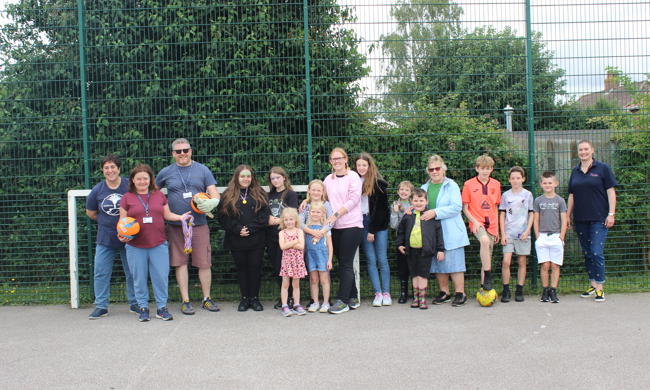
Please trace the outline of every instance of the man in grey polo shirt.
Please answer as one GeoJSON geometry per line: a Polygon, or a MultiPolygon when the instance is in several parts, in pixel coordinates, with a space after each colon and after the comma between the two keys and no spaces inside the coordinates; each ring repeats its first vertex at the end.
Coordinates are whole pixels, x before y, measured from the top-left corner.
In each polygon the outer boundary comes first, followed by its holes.
{"type": "Polygon", "coordinates": [[[188,265],[190,255],[193,267],[197,267],[203,295],[202,308],[206,310],[215,312],[220,310],[210,297],[211,281],[211,248],[209,231],[206,215],[218,206],[220,196],[216,187],[217,182],[209,169],[204,165],[192,160],[192,149],[187,139],[180,138],[172,142],[172,153],[175,163],[163,168],[156,177],[156,184],[161,188],[167,187],[169,208],[172,212],[182,214],[188,211],[192,211],[190,202],[195,194],[202,192],[207,192],[211,199],[197,201],[197,207],[206,214],[199,214],[193,211],[194,220],[191,255],[185,253],[184,248],[184,237],[181,222],[166,222],[166,233],[169,244],[169,251],[170,265],[175,268],[176,279],[178,284],[182,301],[181,310],[182,314],[191,315],[195,313],[189,298],[188,285],[188,265]]]}

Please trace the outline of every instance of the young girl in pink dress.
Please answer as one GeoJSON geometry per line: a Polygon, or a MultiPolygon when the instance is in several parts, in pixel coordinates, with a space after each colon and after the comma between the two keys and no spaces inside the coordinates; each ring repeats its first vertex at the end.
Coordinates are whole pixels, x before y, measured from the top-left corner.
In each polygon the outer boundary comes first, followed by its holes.
{"type": "Polygon", "coordinates": [[[307,272],[304,261],[304,250],[305,244],[303,231],[300,229],[300,225],[298,213],[295,208],[284,208],[280,216],[280,223],[279,244],[282,251],[281,267],[279,275],[282,279],[281,292],[282,314],[287,317],[293,314],[304,315],[307,311],[299,304],[300,296],[300,290],[299,285],[300,279],[307,276],[307,272]],[[293,298],[296,305],[290,309],[287,303],[288,297],[288,292],[290,281],[293,289],[293,298]]]}

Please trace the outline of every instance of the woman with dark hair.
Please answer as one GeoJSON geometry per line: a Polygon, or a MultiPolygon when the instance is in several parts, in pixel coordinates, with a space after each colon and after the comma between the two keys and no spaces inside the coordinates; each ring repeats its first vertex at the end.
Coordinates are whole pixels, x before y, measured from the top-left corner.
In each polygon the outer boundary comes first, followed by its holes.
{"type": "Polygon", "coordinates": [[[361,209],[363,216],[364,235],[362,243],[367,262],[369,275],[375,295],[372,305],[376,307],[392,305],[392,299],[390,293],[390,269],[387,256],[389,211],[387,190],[388,184],[382,177],[372,156],[365,152],[360,154],[355,163],[356,171],[363,179],[361,202],[361,209]]]}
{"type": "MultiPolygon", "coordinates": [[[[298,196],[293,190],[288,176],[285,170],[281,167],[276,166],[271,168],[268,174],[269,190],[268,196],[270,213],[269,220],[269,226],[266,233],[266,245],[267,251],[273,270],[273,275],[279,275],[281,266],[282,251],[279,245],[279,232],[280,216],[283,210],[288,207],[294,208],[298,209],[298,196]]],[[[273,308],[280,309],[282,305],[279,297],[273,308]]],[[[293,308],[293,298],[289,298],[289,307],[293,308]]],[[[278,276],[278,285],[282,285],[282,278],[278,276]]],[[[290,284],[289,289],[289,296],[292,297],[292,288],[290,284]]]]}
{"type": "Polygon", "coordinates": [[[119,157],[110,154],[102,159],[101,168],[105,179],[94,186],[86,201],[86,213],[88,217],[97,222],[97,229],[96,246],[94,262],[94,278],[95,310],[87,317],[92,320],[108,315],[108,308],[110,293],[110,284],[114,260],[117,252],[120,256],[125,277],[127,299],[130,306],[130,311],[137,313],[139,308],[135,299],[133,280],[129,267],[124,244],[118,240],[115,229],[119,216],[120,202],[128,187],[128,180],[120,176],[121,163],[119,157]]]}
{"type": "Polygon", "coordinates": [[[605,280],[605,268],[604,247],[609,229],[615,225],[616,196],[615,187],[617,182],[611,168],[606,164],[594,159],[594,146],[589,140],[580,140],[577,146],[580,163],[572,170],[568,186],[567,218],[570,224],[572,218],[585,259],[585,265],[589,278],[590,286],[580,297],[587,298],[595,294],[595,302],[605,302],[603,287],[605,280]]]}
{"type": "Polygon", "coordinates": [[[139,321],[149,321],[149,313],[148,302],[149,298],[148,277],[150,275],[157,306],[156,318],[166,321],[174,319],[167,309],[168,289],[168,278],[170,266],[169,260],[168,245],[166,238],[164,220],[173,221],[181,221],[190,217],[189,212],[179,215],[170,211],[165,195],[157,189],[153,172],[150,166],[145,164],[138,164],[131,172],[129,182],[128,191],[122,198],[120,209],[120,218],[132,217],[140,224],[140,231],[134,238],[130,239],[120,236],[119,240],[126,243],[126,250],[129,261],[129,266],[134,280],[135,296],[139,309],[139,321]]]}
{"type": "Polygon", "coordinates": [[[333,224],[332,237],[334,253],[338,260],[340,280],[339,285],[338,300],[330,307],[329,312],[335,314],[346,312],[351,308],[356,309],[359,305],[357,298],[357,293],[354,270],[354,258],[363,236],[363,219],[360,206],[362,187],[362,181],[358,174],[348,167],[348,156],[344,149],[336,147],[330,152],[330,163],[332,167],[332,173],[324,180],[327,196],[334,212],[327,220],[327,224],[333,224]]]}
{"type": "Polygon", "coordinates": [[[230,250],[236,265],[241,296],[238,311],[247,311],[250,307],[255,311],[262,311],[263,307],[258,298],[259,294],[261,279],[262,259],[265,246],[265,231],[268,225],[270,213],[267,196],[265,192],[258,182],[251,167],[247,165],[238,165],[226,189],[222,195],[219,207],[219,221],[225,232],[224,247],[230,250]]]}

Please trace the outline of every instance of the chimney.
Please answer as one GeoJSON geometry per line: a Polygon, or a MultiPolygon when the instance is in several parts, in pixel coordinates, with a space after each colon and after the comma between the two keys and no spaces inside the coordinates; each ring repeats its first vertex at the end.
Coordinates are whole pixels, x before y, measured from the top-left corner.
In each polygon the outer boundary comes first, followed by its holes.
{"type": "Polygon", "coordinates": [[[605,79],[604,84],[604,91],[608,92],[618,87],[619,85],[613,73],[608,72],[605,79]]]}

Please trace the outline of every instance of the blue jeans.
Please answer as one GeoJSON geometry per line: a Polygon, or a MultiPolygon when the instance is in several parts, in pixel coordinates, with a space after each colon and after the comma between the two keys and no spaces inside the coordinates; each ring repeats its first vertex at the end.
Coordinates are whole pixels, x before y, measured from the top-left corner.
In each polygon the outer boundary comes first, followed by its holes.
{"type": "Polygon", "coordinates": [[[95,304],[97,308],[108,309],[110,290],[110,285],[114,260],[117,252],[120,254],[122,265],[125,274],[126,284],[126,291],[129,304],[136,304],[134,289],[133,278],[129,268],[125,248],[115,248],[97,244],[94,262],[94,282],[95,304]]]}
{"type": "Polygon", "coordinates": [[[387,257],[388,237],[388,230],[379,231],[374,234],[375,239],[372,243],[367,240],[369,217],[365,214],[363,219],[364,225],[362,246],[367,260],[369,276],[375,293],[379,293],[383,292],[390,293],[390,270],[387,257]],[[380,274],[381,276],[381,284],[380,281],[380,274]]]}
{"type": "Polygon", "coordinates": [[[168,296],[168,280],[170,267],[168,249],[168,243],[165,241],[164,243],[152,248],[139,248],[126,244],[125,246],[128,258],[129,267],[133,276],[136,300],[139,307],[144,308],[148,307],[149,296],[148,281],[148,276],[150,276],[156,301],[157,308],[161,308],[166,307],[168,296]]]}
{"type": "Polygon", "coordinates": [[[608,231],[603,222],[575,222],[574,224],[585,259],[585,267],[588,273],[589,280],[601,284],[605,282],[605,267],[604,248],[607,237],[608,231]]]}

